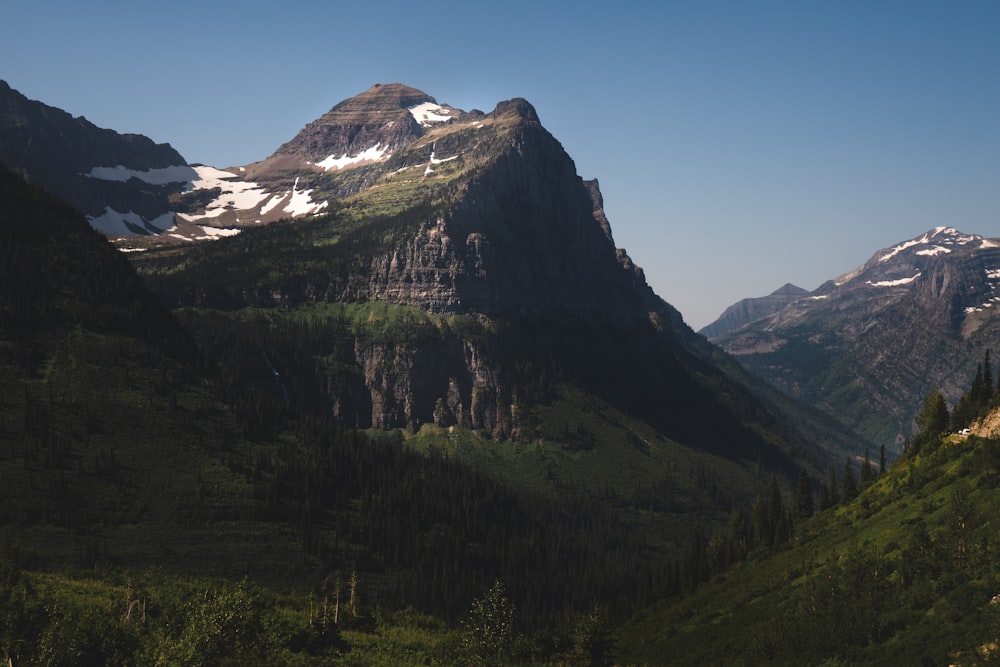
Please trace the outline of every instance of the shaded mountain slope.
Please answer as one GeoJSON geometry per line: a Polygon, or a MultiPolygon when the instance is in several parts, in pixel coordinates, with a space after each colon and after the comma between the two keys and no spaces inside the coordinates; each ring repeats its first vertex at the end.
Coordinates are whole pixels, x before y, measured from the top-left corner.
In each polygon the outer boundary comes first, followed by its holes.
{"type": "Polygon", "coordinates": [[[924,397],[937,386],[954,405],[987,349],[998,349],[1000,338],[995,302],[999,285],[1000,251],[994,241],[942,227],[876,253],[864,266],[824,285],[777,312],[715,340],[753,372],[787,392],[820,407],[874,440],[901,448],[903,440],[913,432],[913,419],[924,397]]]}
{"type": "MultiPolygon", "coordinates": [[[[3,279],[0,343],[0,558],[30,569],[120,568],[135,572],[158,566],[170,572],[236,578],[248,575],[268,585],[306,590],[323,580],[358,572],[369,607],[416,607],[454,620],[474,595],[502,576],[529,622],[545,625],[569,609],[585,609],[596,599],[632,608],[648,578],[655,578],[662,543],[650,541],[643,531],[622,528],[620,514],[578,493],[559,498],[513,488],[459,462],[409,450],[398,443],[344,431],[317,414],[304,413],[254,390],[255,378],[239,378],[225,359],[203,358],[174,319],[144,287],[125,258],[66,204],[4,170],[0,172],[0,269],[3,279]]],[[[0,648],[12,652],[5,633],[0,648]]],[[[265,376],[280,387],[269,366],[265,376]]]]}
{"type": "Polygon", "coordinates": [[[0,80],[0,160],[32,183],[41,186],[65,199],[86,215],[94,227],[111,234],[138,234],[161,233],[174,225],[174,218],[169,201],[170,195],[180,191],[179,184],[143,182],[137,179],[110,180],[91,176],[96,168],[115,167],[139,171],[173,168],[187,163],[169,144],[157,144],[145,136],[134,134],[120,134],[112,130],[99,128],[83,117],[75,117],[64,111],[27,98],[0,80]]]}
{"type": "MultiPolygon", "coordinates": [[[[260,319],[260,311],[331,313],[323,304],[394,304],[396,320],[375,334],[347,318],[322,317],[324,327],[309,333],[315,353],[269,356],[280,371],[301,379],[302,390],[291,400],[329,410],[344,424],[415,430],[425,423],[487,430],[495,438],[533,439],[531,410],[536,390],[543,393],[556,382],[569,382],[651,424],[676,441],[733,460],[758,462],[789,475],[800,462],[823,469],[829,448],[857,447],[857,438],[827,427],[819,436],[792,422],[781,409],[756,395],[743,373],[720,369],[716,353],[685,325],[678,313],[650,290],[641,271],[614,243],[595,182],[584,183],[561,145],[545,130],[529,103],[517,99],[498,104],[490,114],[458,115],[437,122],[381,160],[346,169],[372,185],[330,205],[330,212],[314,220],[275,225],[207,246],[152,251],[132,256],[153,287],[198,331],[221,325],[212,311],[225,311],[231,323],[220,329],[213,346],[244,324],[260,319]]],[[[360,107],[370,116],[381,113],[367,92],[360,107]]],[[[386,113],[399,108],[394,96],[386,113]]],[[[364,113],[351,121],[365,125],[364,113]]]]}

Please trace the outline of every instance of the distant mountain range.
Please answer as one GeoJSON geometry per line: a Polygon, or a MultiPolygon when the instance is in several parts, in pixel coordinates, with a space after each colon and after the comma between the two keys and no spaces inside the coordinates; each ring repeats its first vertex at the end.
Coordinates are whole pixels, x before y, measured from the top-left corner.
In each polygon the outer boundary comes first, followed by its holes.
{"type": "Polygon", "coordinates": [[[747,300],[760,305],[757,317],[736,318],[732,312],[750,312],[746,301],[726,311],[724,316],[701,331],[756,374],[793,395],[815,404],[875,440],[899,446],[913,431],[913,420],[924,397],[937,386],[954,405],[969,385],[977,361],[982,359],[986,349],[1000,350],[1000,242],[947,227],[940,227],[877,252],[863,266],[825,283],[811,293],[790,294],[782,306],[781,299],[747,300]]]}

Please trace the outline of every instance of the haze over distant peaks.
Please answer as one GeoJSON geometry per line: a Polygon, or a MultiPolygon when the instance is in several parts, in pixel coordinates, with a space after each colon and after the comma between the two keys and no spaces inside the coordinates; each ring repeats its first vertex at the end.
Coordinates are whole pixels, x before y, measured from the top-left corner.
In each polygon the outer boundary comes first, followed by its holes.
{"type": "Polygon", "coordinates": [[[924,395],[936,386],[948,400],[957,400],[967,384],[976,359],[981,359],[986,349],[1000,350],[1000,242],[945,225],[875,252],[866,263],[794,299],[780,309],[738,326],[728,328],[723,317],[702,331],[751,370],[790,393],[844,418],[849,424],[875,440],[900,442],[913,432],[913,419],[924,395]]]}

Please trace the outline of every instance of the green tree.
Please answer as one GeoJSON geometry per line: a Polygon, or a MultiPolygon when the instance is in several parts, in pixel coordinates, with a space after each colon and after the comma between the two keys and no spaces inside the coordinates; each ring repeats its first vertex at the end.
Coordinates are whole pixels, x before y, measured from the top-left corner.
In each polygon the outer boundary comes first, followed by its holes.
{"type": "Polygon", "coordinates": [[[864,459],[860,471],[860,489],[865,489],[874,480],[874,475],[871,464],[868,447],[867,449],[866,447],[864,459]]]}
{"type": "Polygon", "coordinates": [[[990,352],[989,348],[984,353],[983,368],[983,385],[982,389],[983,393],[983,405],[987,405],[992,401],[995,390],[993,382],[993,373],[990,352]]]}
{"type": "Polygon", "coordinates": [[[858,486],[854,475],[852,462],[850,457],[847,457],[842,480],[841,493],[841,502],[846,505],[850,503],[858,494],[858,486]]]}
{"type": "Polygon", "coordinates": [[[944,397],[938,389],[934,389],[926,398],[915,420],[917,425],[920,429],[919,433],[913,438],[911,447],[916,454],[924,445],[929,444],[940,438],[947,428],[949,423],[949,412],[944,397]]]}
{"type": "Polygon", "coordinates": [[[574,647],[569,657],[569,664],[575,667],[610,667],[614,662],[615,651],[617,644],[617,639],[607,620],[606,615],[600,607],[595,605],[592,611],[581,619],[577,624],[574,633],[574,647]]]}
{"type": "Polygon", "coordinates": [[[814,512],[814,502],[809,477],[805,469],[800,469],[796,487],[795,500],[795,519],[796,523],[812,516],[814,512]]]}
{"type": "Polygon", "coordinates": [[[260,594],[253,585],[245,579],[237,584],[227,584],[223,588],[206,591],[190,602],[185,617],[185,624],[177,638],[166,643],[160,662],[167,664],[180,664],[193,666],[262,664],[269,650],[267,629],[274,609],[267,609],[260,594]]]}
{"type": "Polygon", "coordinates": [[[474,600],[467,617],[462,623],[463,635],[463,646],[468,658],[472,664],[490,667],[508,664],[510,659],[514,640],[514,623],[515,609],[513,603],[507,598],[503,584],[498,579],[483,597],[474,600]]]}

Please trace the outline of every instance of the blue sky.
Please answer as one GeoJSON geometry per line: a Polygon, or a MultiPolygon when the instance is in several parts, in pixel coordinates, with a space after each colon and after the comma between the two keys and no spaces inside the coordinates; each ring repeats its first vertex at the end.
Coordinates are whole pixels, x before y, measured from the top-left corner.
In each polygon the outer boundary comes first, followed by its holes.
{"type": "Polygon", "coordinates": [[[10,0],[0,11],[0,77],[22,93],[116,130],[138,132],[174,146],[189,160],[222,167],[262,159],[331,106],[378,83],[403,82],[458,108],[491,110],[498,100],[526,97],[575,161],[580,176],[600,180],[615,239],[645,271],[654,288],[698,329],[739,298],[767,294],[788,281],[809,289],[866,261],[875,251],[943,224],[987,236],[1000,236],[1000,1],[849,0],[633,2],[361,2],[281,1],[69,2],[10,0]]]}

